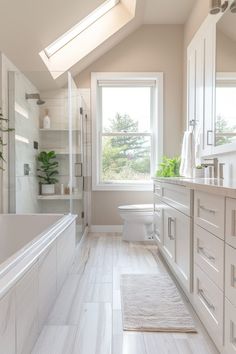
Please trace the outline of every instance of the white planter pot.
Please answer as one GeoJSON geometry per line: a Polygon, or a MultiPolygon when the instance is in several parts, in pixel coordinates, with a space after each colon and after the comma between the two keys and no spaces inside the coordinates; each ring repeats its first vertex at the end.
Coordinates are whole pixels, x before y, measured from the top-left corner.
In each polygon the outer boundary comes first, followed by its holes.
{"type": "Polygon", "coordinates": [[[41,187],[41,194],[44,195],[51,195],[55,194],[55,184],[42,184],[41,187]]]}
{"type": "Polygon", "coordinates": [[[204,168],[200,169],[194,168],[194,172],[193,170],[194,174],[193,172],[194,178],[204,178],[204,171],[205,169],[204,168]]]}

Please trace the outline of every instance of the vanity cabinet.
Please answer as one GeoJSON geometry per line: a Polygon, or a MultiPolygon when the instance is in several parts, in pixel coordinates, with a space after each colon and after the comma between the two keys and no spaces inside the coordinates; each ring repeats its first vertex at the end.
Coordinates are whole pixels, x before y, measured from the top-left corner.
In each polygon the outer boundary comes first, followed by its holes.
{"type": "Polygon", "coordinates": [[[192,250],[192,195],[190,190],[184,187],[172,185],[167,183],[154,182],[154,235],[159,247],[159,249],[183,287],[188,294],[192,291],[192,250]]]}
{"type": "MultiPolygon", "coordinates": [[[[222,191],[218,193],[215,187],[211,189],[211,184],[202,187],[193,182],[182,179],[172,179],[166,180],[161,178],[154,181],[154,232],[160,251],[195,310],[221,354],[236,354],[236,246],[235,242],[236,234],[236,193],[232,194],[232,198],[226,197],[222,191]]],[[[227,196],[229,191],[227,188],[227,196]]]]}

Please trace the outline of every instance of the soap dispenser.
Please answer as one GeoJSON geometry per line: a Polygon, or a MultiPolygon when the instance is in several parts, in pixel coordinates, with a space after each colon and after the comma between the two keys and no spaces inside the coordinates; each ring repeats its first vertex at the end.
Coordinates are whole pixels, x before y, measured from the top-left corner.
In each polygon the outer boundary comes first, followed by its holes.
{"type": "Polygon", "coordinates": [[[50,123],[50,118],[48,114],[49,113],[48,109],[45,109],[45,115],[43,119],[43,129],[50,129],[51,121],[50,123]]]}

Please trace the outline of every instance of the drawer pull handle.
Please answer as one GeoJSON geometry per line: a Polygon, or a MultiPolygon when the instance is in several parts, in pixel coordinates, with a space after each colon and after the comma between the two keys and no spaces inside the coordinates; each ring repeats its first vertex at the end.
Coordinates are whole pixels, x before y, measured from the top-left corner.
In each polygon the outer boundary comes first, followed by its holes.
{"type": "Polygon", "coordinates": [[[234,332],[234,327],[235,327],[233,322],[231,320],[230,322],[230,338],[231,344],[232,342],[235,346],[236,343],[236,339],[234,334],[235,330],[234,332]]]}
{"type": "Polygon", "coordinates": [[[203,290],[201,289],[199,289],[198,292],[199,294],[202,298],[206,305],[210,310],[215,311],[215,306],[209,302],[209,301],[206,297],[203,290]]]}
{"type": "Polygon", "coordinates": [[[232,210],[232,217],[231,215],[232,223],[232,236],[235,237],[236,235],[236,210],[232,210]]]}
{"type": "Polygon", "coordinates": [[[210,133],[211,135],[212,136],[213,133],[213,130],[207,130],[207,144],[208,146],[212,146],[213,145],[212,141],[211,142],[209,141],[213,138],[211,136],[211,139],[210,138],[210,133]]]}
{"type": "Polygon", "coordinates": [[[168,236],[170,240],[174,240],[175,238],[172,234],[172,224],[173,222],[175,227],[175,219],[171,217],[168,217],[168,236]]]}
{"type": "Polygon", "coordinates": [[[204,211],[208,212],[215,215],[216,211],[216,210],[211,209],[204,207],[206,206],[200,205],[199,204],[199,209],[203,210],[204,211]]]}
{"type": "Polygon", "coordinates": [[[198,249],[205,257],[211,261],[215,262],[215,257],[210,255],[205,251],[203,247],[198,246],[198,249]]]}
{"type": "Polygon", "coordinates": [[[234,287],[235,287],[236,281],[235,270],[235,266],[231,264],[231,286],[234,287]]]}

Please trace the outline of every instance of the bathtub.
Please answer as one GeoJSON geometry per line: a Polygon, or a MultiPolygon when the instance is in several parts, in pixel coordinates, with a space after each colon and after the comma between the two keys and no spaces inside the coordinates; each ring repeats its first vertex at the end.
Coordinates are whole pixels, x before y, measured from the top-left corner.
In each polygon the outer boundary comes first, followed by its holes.
{"type": "Polygon", "coordinates": [[[72,215],[42,214],[23,215],[3,214],[0,217],[0,348],[0,352],[6,354],[25,354],[30,353],[44,324],[56,298],[66,278],[73,260],[75,248],[76,226],[75,224],[76,216],[72,215]]]}

